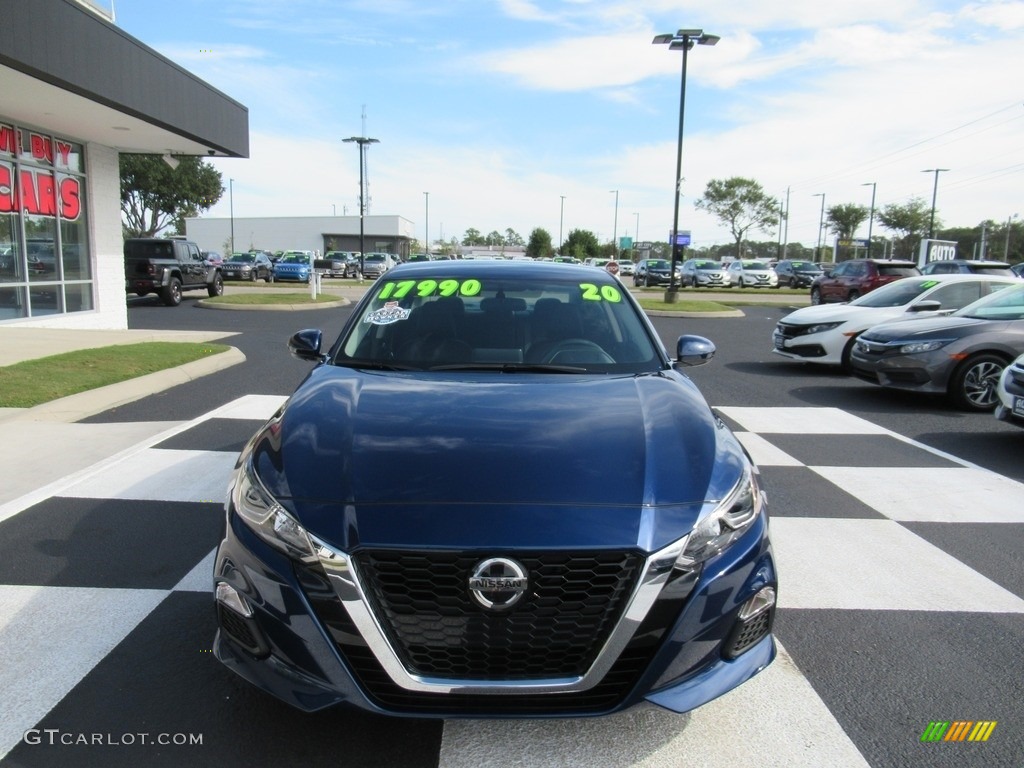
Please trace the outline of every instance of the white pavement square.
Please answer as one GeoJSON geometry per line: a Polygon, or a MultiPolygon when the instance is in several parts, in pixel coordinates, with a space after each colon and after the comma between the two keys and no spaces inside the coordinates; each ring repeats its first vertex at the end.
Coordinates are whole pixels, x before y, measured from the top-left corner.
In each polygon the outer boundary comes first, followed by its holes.
{"type": "Polygon", "coordinates": [[[897,523],[889,520],[869,520],[802,518],[776,518],[771,521],[773,545],[780,577],[779,604],[780,608],[946,611],[1024,613],[1024,601],[897,523]]]}

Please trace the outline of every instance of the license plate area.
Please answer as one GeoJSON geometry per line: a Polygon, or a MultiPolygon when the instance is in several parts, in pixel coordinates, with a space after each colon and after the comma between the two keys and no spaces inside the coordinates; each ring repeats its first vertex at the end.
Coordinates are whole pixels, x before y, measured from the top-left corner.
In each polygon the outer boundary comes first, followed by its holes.
{"type": "Polygon", "coordinates": [[[1013,405],[1012,410],[1013,414],[1017,416],[1024,417],[1024,397],[1020,396],[1015,396],[1013,401],[1013,405]]]}

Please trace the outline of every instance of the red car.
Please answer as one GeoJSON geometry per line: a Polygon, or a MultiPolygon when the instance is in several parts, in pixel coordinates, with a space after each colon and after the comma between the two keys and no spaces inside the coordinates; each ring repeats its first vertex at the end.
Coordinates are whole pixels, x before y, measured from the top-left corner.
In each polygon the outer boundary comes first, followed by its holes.
{"type": "Polygon", "coordinates": [[[849,302],[883,285],[905,277],[921,275],[920,271],[914,262],[908,261],[869,259],[851,259],[837,264],[830,270],[819,276],[812,282],[810,291],[812,304],[816,305],[826,303],[849,302]]]}

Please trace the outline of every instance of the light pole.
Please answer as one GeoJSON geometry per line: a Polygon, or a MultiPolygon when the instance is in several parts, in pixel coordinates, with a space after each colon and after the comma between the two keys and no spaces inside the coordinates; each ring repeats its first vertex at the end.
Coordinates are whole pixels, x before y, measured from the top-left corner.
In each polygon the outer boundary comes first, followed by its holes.
{"type": "MultiPolygon", "coordinates": [[[[634,235],[635,241],[639,242],[639,216],[640,216],[639,212],[634,212],[635,220],[635,231],[634,235]]],[[[636,247],[634,244],[634,249],[636,247]]]]}
{"type": "Polygon", "coordinates": [[[364,265],[365,243],[364,223],[365,205],[365,192],[364,177],[365,155],[366,145],[373,143],[378,143],[378,139],[365,137],[352,137],[343,139],[343,143],[357,143],[359,148],[359,206],[360,228],[360,281],[362,277],[364,265]]]}
{"type": "Polygon", "coordinates": [[[811,196],[821,197],[821,211],[819,221],[818,235],[816,251],[816,260],[820,260],[822,257],[821,251],[822,245],[822,234],[824,223],[825,197],[825,193],[816,193],[811,196]]]}
{"type": "Polygon", "coordinates": [[[876,195],[877,182],[872,182],[868,183],[863,183],[862,186],[872,186],[872,193],[869,217],[868,244],[867,253],[867,257],[870,258],[871,254],[873,223],[876,195]]]}
{"type": "Polygon", "coordinates": [[[651,44],[669,44],[669,50],[682,50],[682,59],[678,139],[674,208],[672,253],[670,283],[665,299],[671,301],[677,293],[676,278],[676,268],[679,258],[679,200],[682,180],[681,165],[685,104],[687,61],[688,51],[696,44],[714,46],[721,37],[704,33],[703,29],[680,29],[676,33],[662,34],[654,37],[651,44]]]}
{"type": "Polygon", "coordinates": [[[567,196],[561,195],[560,219],[559,240],[559,246],[558,251],[560,256],[562,255],[563,237],[564,208],[564,201],[567,196]]]}
{"type": "Polygon", "coordinates": [[[615,193],[615,202],[613,226],[613,259],[618,257],[617,226],[617,216],[619,196],[619,190],[610,190],[609,193],[615,193]]]}
{"type": "Polygon", "coordinates": [[[229,259],[234,253],[234,227],[233,204],[233,179],[229,179],[229,201],[230,223],[230,250],[229,259]]]}
{"type": "Polygon", "coordinates": [[[1008,216],[1004,247],[1004,261],[1009,261],[1010,233],[1013,220],[1017,218],[1019,214],[1014,214],[1008,216]]]}
{"type": "Polygon", "coordinates": [[[933,169],[927,169],[920,172],[926,173],[934,173],[933,197],[932,202],[929,229],[929,240],[933,239],[934,233],[934,222],[936,206],[938,176],[940,172],[948,171],[951,169],[943,168],[937,168],[933,169]]]}
{"type": "Polygon", "coordinates": [[[430,254],[429,239],[429,192],[424,192],[425,198],[425,249],[428,259],[430,254]]]}

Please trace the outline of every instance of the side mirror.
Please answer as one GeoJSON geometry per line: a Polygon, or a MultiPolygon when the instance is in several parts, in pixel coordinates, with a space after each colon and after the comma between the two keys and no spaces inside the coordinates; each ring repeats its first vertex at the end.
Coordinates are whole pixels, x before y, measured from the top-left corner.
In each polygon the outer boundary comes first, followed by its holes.
{"type": "Polygon", "coordinates": [[[290,354],[298,359],[311,362],[320,363],[326,361],[326,356],[321,353],[322,333],[321,329],[303,329],[291,336],[288,342],[288,347],[290,354]]]}
{"type": "Polygon", "coordinates": [[[692,335],[683,335],[677,341],[675,364],[690,367],[702,365],[710,361],[715,356],[716,348],[711,341],[703,337],[692,335]]]}
{"type": "Polygon", "coordinates": [[[942,307],[941,302],[934,300],[924,300],[912,305],[909,309],[910,312],[932,312],[939,311],[942,307]]]}

